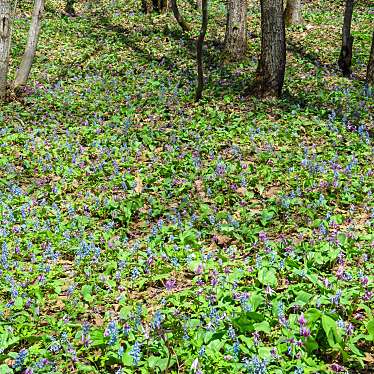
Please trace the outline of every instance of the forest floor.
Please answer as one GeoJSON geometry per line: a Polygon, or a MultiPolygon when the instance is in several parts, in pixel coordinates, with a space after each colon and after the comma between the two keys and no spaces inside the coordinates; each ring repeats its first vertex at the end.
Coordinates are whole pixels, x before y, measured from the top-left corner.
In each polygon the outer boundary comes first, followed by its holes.
{"type": "MultiPolygon", "coordinates": [[[[31,78],[23,93],[0,109],[0,210],[1,214],[0,307],[0,373],[161,373],[286,373],[373,372],[374,362],[373,276],[374,272],[373,135],[373,95],[364,84],[373,20],[366,1],[357,2],[353,20],[354,50],[352,79],[343,78],[337,68],[343,8],[332,1],[307,1],[304,8],[304,25],[287,29],[288,54],[283,98],[263,101],[242,95],[256,70],[260,39],[260,11],[254,2],[250,1],[248,20],[250,35],[248,57],[239,63],[224,63],[221,53],[225,24],[225,2],[212,1],[205,54],[207,85],[202,103],[193,103],[196,78],[194,43],[199,27],[199,14],[189,4],[181,8],[193,27],[192,35],[183,35],[170,14],[143,16],[134,1],[104,0],[94,6],[82,1],[75,19],[62,14],[63,1],[49,0],[31,78]]],[[[14,24],[11,75],[19,59],[26,39],[30,13],[30,2],[23,2],[14,24]]]]}

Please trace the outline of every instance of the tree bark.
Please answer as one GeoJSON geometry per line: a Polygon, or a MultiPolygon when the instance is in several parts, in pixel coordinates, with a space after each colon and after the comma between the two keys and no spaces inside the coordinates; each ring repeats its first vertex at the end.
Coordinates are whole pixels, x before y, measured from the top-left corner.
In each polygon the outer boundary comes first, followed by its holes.
{"type": "Polygon", "coordinates": [[[368,63],[367,70],[367,81],[368,85],[374,87],[374,33],[373,31],[372,39],[371,50],[368,63]]]}
{"type": "Polygon", "coordinates": [[[247,0],[227,0],[227,19],[226,23],[225,46],[225,51],[229,58],[234,60],[238,60],[244,56],[247,49],[247,0]]]}
{"type": "Polygon", "coordinates": [[[7,78],[9,63],[9,59],[11,39],[11,0],[0,0],[0,100],[4,99],[6,95],[7,83],[7,78]]]}
{"type": "Polygon", "coordinates": [[[167,12],[167,11],[169,7],[169,1],[167,0],[160,0],[159,5],[160,12],[167,12]]]}
{"type": "Polygon", "coordinates": [[[20,66],[17,72],[14,84],[14,88],[20,87],[26,84],[28,78],[30,73],[35,54],[39,36],[41,27],[41,21],[44,9],[44,0],[35,0],[33,14],[28,36],[27,44],[25,50],[20,66]]]}
{"type": "Polygon", "coordinates": [[[204,81],[203,58],[203,45],[207,29],[208,21],[208,0],[202,0],[202,20],[200,32],[196,45],[197,47],[197,64],[198,82],[196,92],[195,100],[198,101],[202,98],[202,94],[204,86],[204,81]]]}
{"type": "Polygon", "coordinates": [[[76,14],[74,7],[75,0],[66,0],[65,11],[68,15],[75,16],[76,14]]]}
{"type": "Polygon", "coordinates": [[[254,83],[247,92],[259,97],[280,97],[284,81],[286,58],[285,26],[283,14],[283,0],[261,0],[261,29],[262,33],[261,40],[261,55],[257,70],[256,78],[254,83]]]}
{"type": "Polygon", "coordinates": [[[284,13],[285,21],[286,25],[301,24],[302,22],[302,16],[301,14],[302,4],[301,0],[287,0],[287,3],[286,8],[284,13]]]}
{"type": "Polygon", "coordinates": [[[178,0],[170,0],[173,13],[176,20],[184,32],[190,31],[190,27],[186,22],[180,13],[178,8],[177,1],[178,0]]]}
{"type": "Polygon", "coordinates": [[[168,0],[142,0],[142,8],[145,14],[146,13],[150,13],[153,11],[160,13],[167,11],[168,7],[168,0]]]}
{"type": "Polygon", "coordinates": [[[153,10],[153,4],[152,0],[142,0],[142,12],[146,14],[148,14],[152,12],[153,10]]]}
{"type": "Polygon", "coordinates": [[[344,19],[342,31],[342,45],[339,59],[338,64],[342,71],[345,77],[350,77],[351,73],[352,52],[353,42],[353,38],[351,34],[351,28],[352,16],[353,12],[354,0],[346,0],[345,7],[344,19]]]}

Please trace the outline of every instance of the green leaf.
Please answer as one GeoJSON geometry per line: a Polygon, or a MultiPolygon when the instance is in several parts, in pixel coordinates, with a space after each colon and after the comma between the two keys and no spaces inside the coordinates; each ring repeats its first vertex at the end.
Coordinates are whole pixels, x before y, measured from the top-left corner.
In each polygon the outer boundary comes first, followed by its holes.
{"type": "Polygon", "coordinates": [[[8,365],[4,364],[3,363],[0,367],[0,374],[9,374],[14,372],[13,369],[11,369],[8,365]]]}
{"type": "Polygon", "coordinates": [[[264,210],[261,215],[261,219],[260,220],[262,225],[265,226],[271,221],[275,214],[276,213],[272,210],[264,210]]]}
{"type": "Polygon", "coordinates": [[[277,285],[276,269],[272,268],[263,268],[259,270],[258,275],[258,279],[262,284],[271,286],[276,287],[277,285]]]}
{"type": "Polygon", "coordinates": [[[326,315],[322,315],[322,326],[325,332],[326,336],[326,337],[331,348],[336,348],[337,344],[341,344],[341,338],[338,332],[336,321],[330,317],[326,315]]]}
{"type": "Polygon", "coordinates": [[[248,349],[252,349],[250,348],[254,347],[254,343],[253,338],[248,337],[243,335],[239,335],[239,339],[243,342],[248,349]]]}
{"type": "Polygon", "coordinates": [[[359,357],[361,356],[362,358],[363,354],[362,353],[356,346],[353,342],[348,342],[347,345],[348,347],[352,352],[353,353],[357,356],[359,357]]]}
{"type": "Polygon", "coordinates": [[[252,312],[247,312],[246,315],[247,318],[254,321],[261,322],[265,319],[265,317],[262,313],[252,312]]]}
{"type": "Polygon", "coordinates": [[[77,368],[79,372],[86,373],[98,373],[98,372],[95,367],[89,365],[81,364],[78,363],[77,368]]]}
{"type": "Polygon", "coordinates": [[[313,337],[309,336],[304,343],[304,347],[305,346],[308,353],[310,353],[319,348],[319,346],[315,339],[313,337]]]}
{"type": "Polygon", "coordinates": [[[212,340],[206,347],[206,352],[208,356],[215,356],[221,350],[225,343],[225,340],[212,340]]]}
{"type": "Polygon", "coordinates": [[[266,333],[270,333],[271,332],[271,328],[269,323],[266,321],[262,321],[264,322],[256,323],[253,325],[256,332],[257,331],[261,331],[266,333]]]}
{"type": "Polygon", "coordinates": [[[92,345],[95,346],[103,345],[105,343],[104,338],[104,336],[103,331],[99,330],[92,330],[94,331],[90,332],[90,336],[92,341],[92,345]]]}
{"type": "Polygon", "coordinates": [[[322,316],[322,312],[319,310],[315,308],[311,308],[307,310],[305,314],[307,320],[309,324],[311,324],[316,321],[322,316]]]}
{"type": "Polygon", "coordinates": [[[181,242],[184,245],[188,244],[192,244],[196,242],[196,235],[194,231],[189,230],[184,232],[179,235],[181,242]]]}
{"type": "Polygon", "coordinates": [[[374,319],[371,319],[367,324],[367,330],[373,342],[374,340],[374,319]]]}
{"type": "Polygon", "coordinates": [[[91,294],[92,292],[92,286],[88,285],[84,285],[82,288],[81,292],[85,301],[90,302],[94,301],[93,300],[93,298],[91,294]]]}
{"type": "Polygon", "coordinates": [[[308,303],[309,301],[313,296],[313,295],[304,291],[300,291],[296,296],[295,302],[300,305],[302,306],[308,303]]]}
{"type": "Polygon", "coordinates": [[[23,308],[23,298],[19,296],[15,299],[14,307],[18,310],[24,309],[23,308]]]}
{"type": "Polygon", "coordinates": [[[258,354],[260,358],[264,360],[264,359],[268,360],[271,359],[271,347],[260,347],[258,350],[258,354]]]}
{"type": "Polygon", "coordinates": [[[130,355],[130,351],[128,351],[124,353],[122,357],[122,363],[126,366],[132,366],[134,365],[134,361],[132,356],[130,355]]]}
{"type": "Polygon", "coordinates": [[[147,361],[148,361],[148,364],[151,369],[155,369],[157,368],[161,370],[163,372],[170,367],[174,365],[175,361],[176,360],[171,359],[169,363],[169,358],[167,357],[161,358],[163,357],[150,356],[147,361]]]}
{"type": "Polygon", "coordinates": [[[263,305],[264,299],[265,301],[264,297],[258,294],[254,294],[250,297],[250,301],[253,309],[251,310],[255,311],[262,303],[263,305]]]}
{"type": "Polygon", "coordinates": [[[12,345],[16,344],[20,339],[18,337],[14,336],[10,336],[10,334],[6,330],[0,334],[0,352],[4,352],[5,350],[6,349],[12,345]]]}

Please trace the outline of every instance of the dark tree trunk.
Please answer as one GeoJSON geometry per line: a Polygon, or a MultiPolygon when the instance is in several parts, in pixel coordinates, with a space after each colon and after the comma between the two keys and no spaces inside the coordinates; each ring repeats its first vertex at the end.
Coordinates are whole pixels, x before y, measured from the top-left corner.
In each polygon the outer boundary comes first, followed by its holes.
{"type": "Polygon", "coordinates": [[[367,81],[368,85],[374,87],[374,33],[373,31],[372,39],[371,50],[368,63],[367,70],[367,81]]]}
{"type": "Polygon", "coordinates": [[[338,64],[342,71],[345,77],[350,77],[351,73],[352,52],[353,42],[353,38],[351,34],[351,26],[352,16],[353,12],[354,0],[346,0],[345,7],[344,19],[342,31],[342,45],[339,59],[338,64]]]}
{"type": "Polygon", "coordinates": [[[301,11],[302,5],[301,0],[287,0],[287,3],[286,8],[284,13],[286,26],[287,25],[298,24],[302,23],[302,18],[301,11]]]}
{"type": "Polygon", "coordinates": [[[186,22],[180,13],[178,8],[177,1],[178,0],[170,0],[173,13],[175,18],[182,29],[184,31],[189,31],[190,29],[189,25],[186,22]]]}
{"type": "Polygon", "coordinates": [[[159,13],[165,12],[167,10],[168,6],[168,0],[153,0],[153,10],[154,10],[159,13]]]}
{"type": "Polygon", "coordinates": [[[197,48],[197,64],[198,82],[196,90],[196,94],[195,98],[197,102],[202,98],[202,94],[204,86],[204,82],[203,59],[203,45],[207,29],[208,21],[208,0],[202,0],[202,20],[200,33],[196,44],[197,48]]]}
{"type": "Polygon", "coordinates": [[[152,0],[142,0],[142,12],[146,14],[148,14],[152,12],[153,10],[153,4],[152,0]]]}
{"type": "Polygon", "coordinates": [[[68,14],[72,16],[74,16],[76,15],[74,7],[75,0],[66,0],[65,11],[68,14]]]}
{"type": "Polygon", "coordinates": [[[254,84],[249,88],[248,93],[253,94],[259,97],[280,97],[284,81],[286,61],[285,27],[283,13],[283,0],[261,0],[261,29],[262,33],[261,40],[261,55],[254,84]]]}
{"type": "Polygon", "coordinates": [[[227,19],[226,23],[225,46],[225,51],[229,58],[234,60],[238,60],[243,57],[247,49],[247,0],[227,0],[227,19]]]}
{"type": "Polygon", "coordinates": [[[167,12],[167,11],[169,8],[169,1],[167,0],[160,0],[160,11],[163,12],[167,12]]]}

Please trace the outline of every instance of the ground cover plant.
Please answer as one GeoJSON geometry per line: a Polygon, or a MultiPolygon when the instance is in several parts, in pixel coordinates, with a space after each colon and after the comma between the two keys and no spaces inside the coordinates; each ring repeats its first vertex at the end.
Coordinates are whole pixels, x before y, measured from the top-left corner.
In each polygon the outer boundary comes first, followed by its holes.
{"type": "MultiPolygon", "coordinates": [[[[204,46],[206,84],[202,100],[195,102],[195,43],[200,27],[200,12],[188,2],[177,3],[191,30],[183,33],[170,12],[143,14],[140,0],[83,1],[74,3],[75,18],[66,14],[64,1],[52,0],[47,2],[37,51],[29,82],[0,107],[0,373],[370,373],[374,371],[373,262],[374,242],[373,91],[365,82],[374,17],[367,1],[356,1],[352,24],[353,45],[352,78],[343,77],[338,67],[344,2],[315,0],[303,3],[303,24],[287,27],[287,65],[282,97],[262,100],[244,94],[255,74],[260,48],[260,9],[256,1],[247,1],[248,49],[243,60],[227,62],[222,56],[225,27],[225,4],[221,1],[209,1],[209,23],[204,46]]],[[[26,40],[33,3],[29,1],[19,3],[13,24],[10,76],[14,77],[26,40]]]]}

